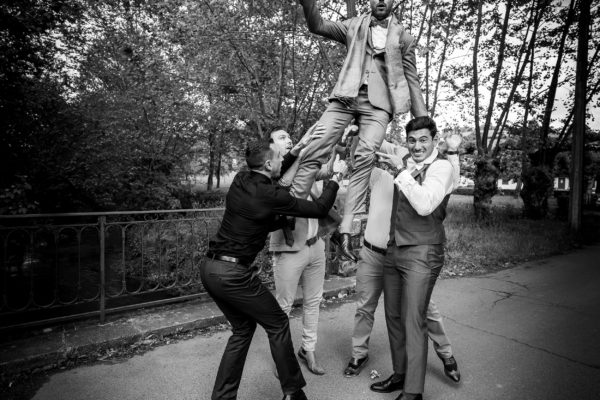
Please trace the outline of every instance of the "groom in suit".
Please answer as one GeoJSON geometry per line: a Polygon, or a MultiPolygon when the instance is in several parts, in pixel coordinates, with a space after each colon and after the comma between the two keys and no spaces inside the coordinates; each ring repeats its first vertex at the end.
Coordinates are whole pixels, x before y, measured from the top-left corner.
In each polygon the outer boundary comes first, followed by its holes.
{"type": "Polygon", "coordinates": [[[371,171],[375,161],[375,152],[380,148],[388,124],[394,116],[411,111],[414,116],[428,116],[419,84],[415,54],[416,40],[406,31],[392,11],[393,0],[370,0],[371,12],[339,22],[322,19],[315,0],[298,0],[303,8],[308,27],[311,32],[344,44],[347,48],[347,54],[335,86],[330,96],[330,103],[318,122],[327,129],[324,135],[310,143],[300,161],[300,165],[292,183],[292,192],[299,198],[306,198],[320,166],[328,159],[334,146],[351,120],[355,118],[359,126],[359,140],[353,155],[353,170],[348,189],[342,222],[339,229],[341,236],[339,242],[343,254],[348,258],[356,260],[350,246],[350,233],[354,214],[365,213],[366,195],[371,171]]]}

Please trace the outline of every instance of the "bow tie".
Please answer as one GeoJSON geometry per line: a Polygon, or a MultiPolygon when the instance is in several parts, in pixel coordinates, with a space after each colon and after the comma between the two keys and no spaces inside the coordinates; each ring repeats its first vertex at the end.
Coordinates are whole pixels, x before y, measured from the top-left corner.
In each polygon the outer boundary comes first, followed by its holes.
{"type": "Polygon", "coordinates": [[[379,20],[373,17],[371,19],[370,25],[369,25],[370,27],[379,26],[387,29],[389,20],[387,20],[389,19],[379,20]]]}

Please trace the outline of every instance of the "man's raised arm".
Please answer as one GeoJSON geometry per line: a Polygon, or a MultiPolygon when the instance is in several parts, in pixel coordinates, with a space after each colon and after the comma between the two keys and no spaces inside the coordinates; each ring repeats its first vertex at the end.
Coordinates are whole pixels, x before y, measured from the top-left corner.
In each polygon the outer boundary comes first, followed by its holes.
{"type": "Polygon", "coordinates": [[[322,36],[339,42],[345,44],[346,42],[346,35],[348,28],[344,23],[327,20],[323,19],[320,13],[319,8],[315,0],[298,0],[298,3],[302,5],[305,17],[309,31],[322,36]]]}

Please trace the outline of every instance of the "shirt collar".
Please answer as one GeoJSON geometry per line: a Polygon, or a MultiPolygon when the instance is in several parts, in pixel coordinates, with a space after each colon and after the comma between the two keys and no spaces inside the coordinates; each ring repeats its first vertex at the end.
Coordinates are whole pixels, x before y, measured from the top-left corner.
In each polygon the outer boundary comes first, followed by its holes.
{"type": "Polygon", "coordinates": [[[253,178],[260,180],[258,181],[262,181],[272,183],[272,179],[265,174],[261,172],[255,170],[251,170],[252,174],[255,177],[253,178]]]}
{"type": "Polygon", "coordinates": [[[407,161],[407,167],[413,167],[418,170],[423,169],[424,165],[431,164],[438,156],[438,152],[437,148],[434,148],[432,154],[427,158],[423,161],[419,163],[416,163],[412,157],[409,157],[407,161]]]}

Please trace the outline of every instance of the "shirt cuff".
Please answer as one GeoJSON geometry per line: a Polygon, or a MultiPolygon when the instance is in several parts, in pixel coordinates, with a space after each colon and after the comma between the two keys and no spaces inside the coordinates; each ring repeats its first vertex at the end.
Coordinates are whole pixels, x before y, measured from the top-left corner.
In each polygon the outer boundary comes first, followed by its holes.
{"type": "Polygon", "coordinates": [[[403,171],[398,174],[394,181],[397,186],[401,189],[404,187],[408,187],[411,186],[416,183],[415,179],[412,176],[408,170],[404,169],[403,171]]]}

